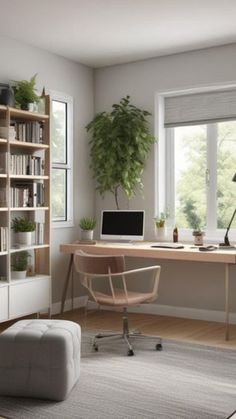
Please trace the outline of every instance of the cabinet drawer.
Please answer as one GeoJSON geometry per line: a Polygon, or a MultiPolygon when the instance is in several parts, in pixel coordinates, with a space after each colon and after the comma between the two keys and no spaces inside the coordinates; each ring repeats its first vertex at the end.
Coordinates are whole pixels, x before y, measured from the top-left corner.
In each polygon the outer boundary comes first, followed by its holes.
{"type": "Polygon", "coordinates": [[[8,294],[9,290],[8,286],[5,286],[0,288],[0,321],[3,321],[8,319],[8,294]]]}
{"type": "Polygon", "coordinates": [[[50,279],[51,278],[47,277],[42,279],[35,279],[28,282],[21,283],[12,285],[10,288],[10,318],[17,317],[37,312],[44,309],[48,309],[50,306],[50,279]]]}

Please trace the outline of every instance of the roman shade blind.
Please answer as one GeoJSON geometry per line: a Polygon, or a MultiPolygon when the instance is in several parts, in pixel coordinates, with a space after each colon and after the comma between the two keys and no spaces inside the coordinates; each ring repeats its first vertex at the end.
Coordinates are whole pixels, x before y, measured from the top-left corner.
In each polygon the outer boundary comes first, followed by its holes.
{"type": "Polygon", "coordinates": [[[171,127],[209,123],[217,122],[236,119],[236,89],[226,89],[228,90],[208,91],[199,93],[187,94],[175,96],[165,97],[164,104],[165,115],[164,120],[164,125],[166,128],[171,127]]]}

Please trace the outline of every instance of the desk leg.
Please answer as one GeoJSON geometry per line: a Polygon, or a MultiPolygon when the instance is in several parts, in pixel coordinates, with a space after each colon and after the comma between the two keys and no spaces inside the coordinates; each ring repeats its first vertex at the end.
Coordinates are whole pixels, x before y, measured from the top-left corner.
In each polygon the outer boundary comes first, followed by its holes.
{"type": "Polygon", "coordinates": [[[66,279],[64,286],[62,297],[61,308],[61,315],[64,311],[64,306],[66,297],[69,284],[73,267],[73,254],[71,254],[70,257],[69,265],[68,267],[66,279]]]}
{"type": "Polygon", "coordinates": [[[226,341],[229,340],[229,264],[225,264],[225,339],[226,341]]]}

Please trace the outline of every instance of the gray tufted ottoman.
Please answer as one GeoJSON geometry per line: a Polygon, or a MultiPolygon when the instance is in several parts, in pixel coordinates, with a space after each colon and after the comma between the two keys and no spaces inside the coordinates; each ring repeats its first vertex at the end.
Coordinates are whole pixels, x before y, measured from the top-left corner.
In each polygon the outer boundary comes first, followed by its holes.
{"type": "Polygon", "coordinates": [[[0,395],[31,397],[55,400],[64,400],[78,380],[80,372],[80,353],[81,331],[80,326],[74,322],[61,320],[23,320],[16,323],[0,334],[0,395]]]}

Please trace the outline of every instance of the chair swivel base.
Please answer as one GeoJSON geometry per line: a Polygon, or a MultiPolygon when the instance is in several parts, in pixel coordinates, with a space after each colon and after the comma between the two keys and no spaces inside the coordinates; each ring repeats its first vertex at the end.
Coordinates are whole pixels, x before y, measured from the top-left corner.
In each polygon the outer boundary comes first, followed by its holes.
{"type": "Polygon", "coordinates": [[[98,351],[98,345],[97,340],[105,338],[119,337],[124,339],[128,347],[128,350],[127,355],[129,356],[133,356],[134,352],[132,344],[130,342],[130,338],[146,338],[157,339],[159,342],[155,345],[155,349],[159,351],[163,349],[162,348],[161,338],[158,336],[145,335],[137,332],[129,332],[129,334],[115,333],[106,334],[100,333],[98,334],[94,337],[92,346],[95,351],[98,351]]]}
{"type": "Polygon", "coordinates": [[[134,355],[134,351],[132,346],[130,342],[130,338],[144,338],[149,339],[147,338],[158,340],[158,342],[155,346],[156,351],[157,350],[162,350],[162,341],[161,337],[158,336],[148,335],[141,334],[141,332],[136,330],[130,332],[129,330],[128,321],[128,317],[126,309],[124,307],[123,312],[123,333],[119,332],[115,333],[100,333],[94,336],[93,343],[92,345],[95,351],[98,351],[98,345],[97,340],[105,338],[109,338],[118,337],[123,338],[126,343],[128,347],[128,351],[127,354],[128,356],[132,356],[134,355]]]}

